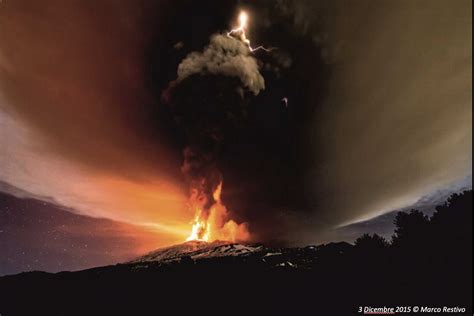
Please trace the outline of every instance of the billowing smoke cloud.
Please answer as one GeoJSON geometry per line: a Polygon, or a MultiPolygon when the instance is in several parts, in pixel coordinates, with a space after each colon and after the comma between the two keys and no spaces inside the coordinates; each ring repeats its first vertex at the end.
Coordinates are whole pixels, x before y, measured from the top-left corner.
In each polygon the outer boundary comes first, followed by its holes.
{"type": "Polygon", "coordinates": [[[247,45],[240,41],[225,35],[220,34],[216,34],[211,37],[209,46],[206,47],[203,52],[194,52],[188,55],[180,64],[178,68],[178,82],[194,74],[206,74],[232,76],[239,78],[244,86],[256,95],[265,88],[265,84],[264,79],[260,73],[257,61],[252,55],[247,45]]]}

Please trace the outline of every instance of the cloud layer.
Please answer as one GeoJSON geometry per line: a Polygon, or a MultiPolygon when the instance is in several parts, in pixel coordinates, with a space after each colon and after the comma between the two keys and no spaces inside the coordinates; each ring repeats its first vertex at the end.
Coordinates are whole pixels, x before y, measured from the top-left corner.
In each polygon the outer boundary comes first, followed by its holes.
{"type": "Polygon", "coordinates": [[[1,162],[0,179],[36,196],[41,196],[84,214],[137,223],[153,223],[171,232],[187,224],[188,214],[184,206],[185,196],[181,183],[179,152],[175,153],[165,142],[160,121],[156,119],[155,101],[145,86],[145,67],[143,50],[151,35],[145,32],[144,26],[154,26],[147,12],[160,7],[161,2],[117,6],[107,1],[90,7],[87,3],[52,1],[40,4],[33,1],[0,3],[0,124],[1,162]]]}
{"type": "Polygon", "coordinates": [[[446,186],[472,173],[472,96],[471,1],[448,2],[442,1],[387,1],[382,3],[367,1],[320,1],[280,1],[281,9],[294,19],[294,25],[301,33],[311,37],[316,45],[321,46],[321,55],[332,70],[326,95],[313,117],[313,141],[312,152],[318,161],[313,169],[314,203],[322,212],[315,217],[315,224],[341,225],[374,217],[388,211],[409,205],[431,191],[446,186]]]}

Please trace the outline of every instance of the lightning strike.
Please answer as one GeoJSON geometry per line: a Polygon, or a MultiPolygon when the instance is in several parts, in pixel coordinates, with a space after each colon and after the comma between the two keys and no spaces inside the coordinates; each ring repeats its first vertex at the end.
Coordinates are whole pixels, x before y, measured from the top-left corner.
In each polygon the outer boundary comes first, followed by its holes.
{"type": "Polygon", "coordinates": [[[267,52],[271,52],[274,48],[268,48],[268,49],[263,46],[259,46],[255,48],[252,47],[250,41],[246,36],[245,32],[247,28],[248,20],[248,16],[246,12],[245,11],[241,11],[238,18],[239,24],[238,28],[233,29],[227,33],[227,36],[233,38],[237,38],[247,45],[250,51],[253,52],[260,50],[263,50],[267,52]]]}

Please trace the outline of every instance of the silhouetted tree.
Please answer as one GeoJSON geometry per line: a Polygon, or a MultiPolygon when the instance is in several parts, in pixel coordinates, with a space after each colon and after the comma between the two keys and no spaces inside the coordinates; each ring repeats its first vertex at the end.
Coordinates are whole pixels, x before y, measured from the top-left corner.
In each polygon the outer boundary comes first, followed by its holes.
{"type": "Polygon", "coordinates": [[[436,207],[436,211],[431,218],[430,227],[430,237],[431,241],[429,245],[431,252],[436,254],[439,265],[438,270],[445,271],[445,276],[448,282],[461,278],[472,279],[472,190],[461,194],[452,195],[444,205],[436,207]]]}
{"type": "Polygon", "coordinates": [[[460,194],[455,194],[450,197],[444,205],[436,207],[436,211],[431,218],[432,234],[435,236],[431,236],[440,242],[447,243],[454,243],[472,241],[472,191],[467,191],[460,194]]]}
{"type": "Polygon", "coordinates": [[[429,222],[429,218],[421,212],[417,210],[411,210],[410,213],[400,212],[397,215],[394,221],[395,227],[395,233],[392,237],[392,245],[396,247],[417,247],[422,246],[425,241],[426,243],[429,222]]]}
{"type": "Polygon", "coordinates": [[[354,256],[355,261],[354,264],[361,265],[363,270],[367,269],[371,271],[371,273],[380,275],[386,273],[385,268],[388,262],[389,256],[389,243],[382,237],[376,234],[371,235],[369,234],[364,234],[355,241],[354,253],[355,257],[354,256]]]}
{"type": "Polygon", "coordinates": [[[371,235],[366,233],[360,237],[355,241],[355,245],[358,249],[366,251],[378,251],[387,249],[389,245],[388,241],[384,238],[376,234],[371,235]]]}

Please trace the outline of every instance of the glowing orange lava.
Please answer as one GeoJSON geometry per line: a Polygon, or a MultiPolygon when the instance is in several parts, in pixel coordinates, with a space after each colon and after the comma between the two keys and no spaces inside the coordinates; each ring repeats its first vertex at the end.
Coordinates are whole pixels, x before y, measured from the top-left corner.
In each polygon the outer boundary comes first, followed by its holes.
{"type": "Polygon", "coordinates": [[[201,207],[197,207],[191,232],[186,241],[196,240],[201,241],[211,242],[215,240],[229,241],[232,242],[249,240],[250,236],[246,223],[237,224],[234,220],[228,220],[229,215],[226,207],[222,203],[221,199],[222,185],[222,181],[213,192],[213,197],[214,203],[206,213],[201,207]]]}
{"type": "Polygon", "coordinates": [[[209,241],[211,228],[208,222],[204,220],[203,221],[201,214],[202,212],[199,210],[195,217],[193,226],[192,227],[191,233],[186,240],[187,241],[195,240],[202,241],[209,241]]]}

